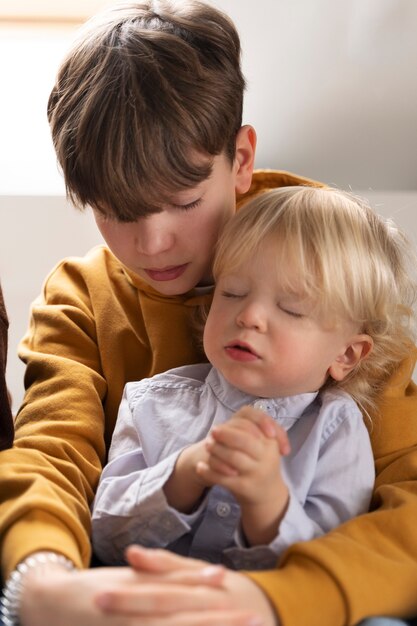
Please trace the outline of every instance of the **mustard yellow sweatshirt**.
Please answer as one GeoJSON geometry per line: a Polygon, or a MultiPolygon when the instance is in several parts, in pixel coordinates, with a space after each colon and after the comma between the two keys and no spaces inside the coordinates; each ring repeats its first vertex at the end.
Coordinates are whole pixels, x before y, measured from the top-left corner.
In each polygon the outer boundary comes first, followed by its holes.
{"type": "MultiPolygon", "coordinates": [[[[0,546],[3,577],[30,552],[46,549],[63,553],[80,567],[88,565],[90,557],[90,506],[111,437],[124,384],[176,366],[201,361],[203,356],[191,339],[194,314],[197,306],[211,299],[194,291],[178,297],[164,297],[125,270],[105,246],[99,246],[82,258],[72,258],[62,261],[47,278],[41,295],[32,307],[30,328],[20,347],[20,356],[27,363],[25,399],[17,418],[15,447],[0,454],[0,546]]],[[[410,354],[387,386],[378,415],[374,417],[371,435],[377,468],[377,480],[371,513],[352,520],[319,539],[294,545],[283,557],[275,570],[248,574],[265,590],[275,608],[283,626],[348,626],[371,614],[417,614],[417,390],[411,379],[416,354],[410,354]]],[[[256,173],[248,197],[272,187],[313,182],[284,172],[261,171],[256,173]]]]}

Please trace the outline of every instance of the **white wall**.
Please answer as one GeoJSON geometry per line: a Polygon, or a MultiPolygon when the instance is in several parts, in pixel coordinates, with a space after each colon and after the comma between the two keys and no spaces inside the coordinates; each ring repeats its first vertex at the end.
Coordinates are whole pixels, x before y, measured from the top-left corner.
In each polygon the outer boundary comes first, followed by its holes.
{"type": "MultiPolygon", "coordinates": [[[[409,0],[267,0],[212,0],[214,4],[230,14],[241,33],[244,70],[248,84],[243,122],[253,124],[258,132],[257,166],[287,169],[362,193],[370,198],[381,213],[392,216],[413,238],[417,238],[417,126],[416,121],[417,87],[417,1],[409,0]]],[[[46,120],[46,102],[59,63],[74,35],[74,27],[32,29],[0,24],[0,71],[2,95],[0,106],[0,273],[11,323],[8,377],[16,408],[22,396],[23,367],[15,356],[17,342],[26,328],[29,304],[39,291],[45,274],[63,256],[83,253],[100,239],[90,214],[81,215],[65,203],[63,181],[57,169],[46,120]]]]}
{"type": "Polygon", "coordinates": [[[17,357],[17,345],[27,328],[30,304],[40,292],[43,281],[47,274],[58,261],[65,256],[82,255],[92,246],[102,241],[90,212],[81,213],[68,204],[63,196],[0,196],[0,276],[10,322],[7,378],[9,387],[13,400],[13,409],[16,411],[23,397],[23,384],[24,366],[17,357]]]}
{"type": "MultiPolygon", "coordinates": [[[[259,137],[257,166],[293,170],[344,187],[383,189],[416,189],[417,135],[416,112],[417,92],[417,2],[413,0],[230,0],[210,0],[217,6],[230,14],[241,33],[244,70],[248,84],[244,119],[257,129],[259,137]]],[[[0,23],[0,71],[2,95],[0,102],[0,194],[63,193],[63,185],[56,169],[46,121],[46,102],[59,62],[74,36],[75,26],[43,27],[35,31],[0,23]]]]}
{"type": "Polygon", "coordinates": [[[243,50],[243,64],[248,83],[245,113],[246,121],[255,124],[259,138],[258,163],[259,167],[278,167],[299,172],[342,187],[382,189],[417,189],[417,132],[416,115],[417,93],[417,2],[412,0],[241,0],[212,0],[214,4],[229,13],[237,25],[241,34],[243,50]]]}

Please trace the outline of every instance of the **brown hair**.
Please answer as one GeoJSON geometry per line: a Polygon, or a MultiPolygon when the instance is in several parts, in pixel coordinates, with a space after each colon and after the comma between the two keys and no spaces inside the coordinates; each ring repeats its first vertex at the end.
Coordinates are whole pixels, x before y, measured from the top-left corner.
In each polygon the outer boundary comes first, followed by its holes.
{"type": "Polygon", "coordinates": [[[195,186],[210,175],[213,157],[224,151],[232,164],[234,158],[236,135],[242,123],[244,80],[240,66],[240,43],[238,34],[231,20],[217,9],[198,1],[147,0],[142,2],[118,4],[87,22],[60,69],[48,103],[48,116],[58,160],[64,175],[68,197],[80,208],[89,205],[120,221],[130,221],[157,210],[176,191],[195,186]]]}
{"type": "Polygon", "coordinates": [[[215,281],[223,274],[237,271],[241,264],[261,253],[266,240],[273,241],[276,246],[276,268],[285,284],[285,277],[279,267],[290,267],[292,271],[286,285],[288,292],[300,293],[316,303],[316,312],[326,324],[334,325],[343,320],[354,322],[373,340],[373,349],[344,380],[337,382],[329,380],[328,385],[334,384],[348,392],[365,411],[374,407],[374,400],[387,378],[404,358],[409,355],[414,339],[415,315],[413,309],[417,293],[415,252],[409,241],[393,222],[375,213],[365,200],[337,189],[294,186],[280,188],[264,193],[248,203],[227,223],[218,243],[213,270],[215,281]]]}

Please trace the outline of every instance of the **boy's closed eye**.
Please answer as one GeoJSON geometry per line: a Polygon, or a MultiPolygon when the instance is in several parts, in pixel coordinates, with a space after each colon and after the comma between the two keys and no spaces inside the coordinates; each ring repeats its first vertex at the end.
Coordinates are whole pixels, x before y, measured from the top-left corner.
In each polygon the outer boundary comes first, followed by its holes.
{"type": "Polygon", "coordinates": [[[298,310],[294,307],[292,307],[278,303],[278,308],[283,312],[292,317],[297,318],[302,318],[306,316],[306,314],[305,313],[298,310]]]}
{"type": "Polygon", "coordinates": [[[245,297],[246,294],[244,293],[240,293],[223,290],[222,289],[221,294],[222,296],[226,298],[241,298],[245,297]]]}
{"type": "Polygon", "coordinates": [[[184,204],[172,204],[172,207],[175,209],[186,211],[199,207],[202,201],[202,198],[200,198],[196,200],[195,201],[184,204]]]}

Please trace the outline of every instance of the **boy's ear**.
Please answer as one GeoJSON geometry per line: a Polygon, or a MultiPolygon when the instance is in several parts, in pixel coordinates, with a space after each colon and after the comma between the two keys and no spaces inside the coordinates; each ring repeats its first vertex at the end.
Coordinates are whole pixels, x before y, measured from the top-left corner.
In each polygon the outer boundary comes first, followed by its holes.
{"type": "Polygon", "coordinates": [[[236,174],[235,177],[235,185],[236,193],[242,194],[247,192],[251,184],[255,158],[256,142],[257,141],[255,129],[251,125],[246,125],[241,127],[237,134],[236,141],[236,149],[234,165],[236,174]]]}
{"type": "Polygon", "coordinates": [[[345,347],[344,351],[340,354],[330,366],[327,373],[336,381],[341,381],[353,370],[358,363],[369,355],[373,347],[373,340],[369,335],[363,334],[355,335],[345,347]]]}

